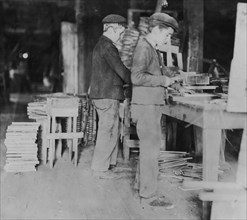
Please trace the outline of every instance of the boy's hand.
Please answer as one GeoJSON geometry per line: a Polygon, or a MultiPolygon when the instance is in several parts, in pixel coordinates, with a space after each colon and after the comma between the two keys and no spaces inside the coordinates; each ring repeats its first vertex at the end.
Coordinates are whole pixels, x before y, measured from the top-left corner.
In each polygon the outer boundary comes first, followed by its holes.
{"type": "Polygon", "coordinates": [[[192,90],[187,89],[181,86],[178,91],[179,91],[179,92],[183,97],[186,93],[189,94],[194,94],[196,93],[192,90]]]}

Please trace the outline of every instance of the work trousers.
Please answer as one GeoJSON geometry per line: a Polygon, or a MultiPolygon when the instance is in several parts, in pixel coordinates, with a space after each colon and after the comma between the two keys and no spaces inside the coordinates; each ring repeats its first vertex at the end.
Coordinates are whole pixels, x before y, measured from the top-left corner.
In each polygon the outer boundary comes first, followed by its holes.
{"type": "Polygon", "coordinates": [[[95,107],[98,117],[98,129],[96,143],[93,156],[91,168],[95,171],[107,171],[110,164],[116,165],[117,159],[118,149],[119,127],[120,123],[119,122],[119,107],[120,103],[118,100],[108,99],[94,99],[93,104],[95,107]]]}
{"type": "Polygon", "coordinates": [[[139,150],[140,151],[139,158],[139,162],[137,170],[136,177],[135,188],[139,190],[139,196],[144,198],[148,198],[152,197],[157,193],[158,183],[158,172],[159,174],[158,165],[158,160],[160,151],[161,143],[161,109],[162,105],[142,105],[132,104],[131,113],[132,118],[136,123],[137,133],[140,141],[140,145],[139,150]]]}

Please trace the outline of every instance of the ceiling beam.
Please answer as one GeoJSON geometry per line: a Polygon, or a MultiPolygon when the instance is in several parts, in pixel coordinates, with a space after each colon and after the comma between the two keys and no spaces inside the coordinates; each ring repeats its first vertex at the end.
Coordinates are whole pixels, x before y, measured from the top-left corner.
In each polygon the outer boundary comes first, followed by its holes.
{"type": "Polygon", "coordinates": [[[15,28],[5,27],[4,29],[4,33],[11,34],[25,34],[29,32],[31,32],[33,34],[38,34],[36,35],[40,34],[49,35],[51,34],[51,30],[47,29],[39,29],[30,31],[30,30],[23,28],[15,28]]]}
{"type": "Polygon", "coordinates": [[[74,7],[75,3],[75,0],[2,0],[3,4],[3,7],[6,8],[7,8],[16,3],[20,4],[20,3],[24,5],[26,4],[41,3],[53,3],[57,4],[58,7],[65,7],[67,6],[74,7]]]}

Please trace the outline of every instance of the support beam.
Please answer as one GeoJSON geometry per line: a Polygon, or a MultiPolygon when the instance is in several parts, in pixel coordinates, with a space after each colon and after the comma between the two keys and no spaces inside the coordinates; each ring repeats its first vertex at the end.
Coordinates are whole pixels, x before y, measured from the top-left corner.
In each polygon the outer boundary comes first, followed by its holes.
{"type": "Polygon", "coordinates": [[[86,63],[86,37],[85,28],[86,6],[86,0],[76,0],[75,8],[76,16],[77,29],[78,39],[78,94],[83,94],[87,93],[88,88],[87,87],[87,82],[88,76],[87,78],[86,63]]]}
{"type": "Polygon", "coordinates": [[[78,94],[78,61],[77,57],[78,53],[78,42],[76,30],[76,25],[72,23],[66,22],[62,22],[61,25],[61,34],[63,62],[64,73],[63,78],[63,92],[66,93],[74,94],[78,94]]]}
{"type": "Polygon", "coordinates": [[[204,24],[204,1],[202,0],[184,0],[184,17],[185,23],[188,29],[188,56],[187,71],[189,71],[202,72],[203,65],[202,61],[203,57],[203,46],[204,24]]]}
{"type": "Polygon", "coordinates": [[[1,0],[0,2],[0,71],[3,71],[4,67],[4,42],[3,27],[4,26],[3,19],[3,6],[1,0]]]}

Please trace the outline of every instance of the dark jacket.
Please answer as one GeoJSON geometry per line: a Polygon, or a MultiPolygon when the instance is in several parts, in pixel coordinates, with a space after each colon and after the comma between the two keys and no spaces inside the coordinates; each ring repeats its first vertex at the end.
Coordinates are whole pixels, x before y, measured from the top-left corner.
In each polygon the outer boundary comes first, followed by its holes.
{"type": "Polygon", "coordinates": [[[107,99],[124,100],[124,95],[123,84],[130,84],[130,71],[125,67],[120,58],[119,52],[110,39],[103,35],[100,38],[93,51],[92,64],[91,89],[90,87],[90,98],[95,99],[107,99]]]}

